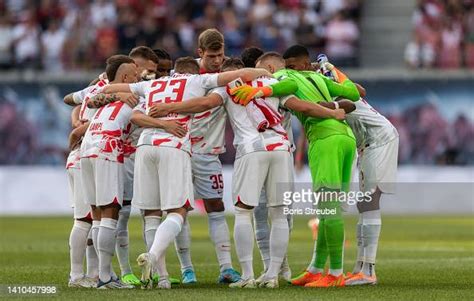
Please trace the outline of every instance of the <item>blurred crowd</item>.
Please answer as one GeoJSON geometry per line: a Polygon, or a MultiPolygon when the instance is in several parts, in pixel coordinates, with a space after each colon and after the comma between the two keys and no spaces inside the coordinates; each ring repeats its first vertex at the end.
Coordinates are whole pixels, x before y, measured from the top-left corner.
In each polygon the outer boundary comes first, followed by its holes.
{"type": "Polygon", "coordinates": [[[448,165],[470,165],[474,164],[474,125],[471,117],[459,112],[454,120],[450,121],[445,118],[437,106],[429,102],[425,102],[405,110],[399,114],[387,112],[386,116],[397,129],[400,138],[399,161],[402,164],[425,164],[448,165]]]}
{"type": "Polygon", "coordinates": [[[358,22],[360,11],[360,0],[93,0],[0,0],[0,67],[5,68],[30,68],[54,71],[98,68],[103,66],[104,60],[112,54],[127,53],[136,45],[145,45],[155,48],[166,48],[174,58],[185,55],[194,55],[197,35],[206,28],[216,27],[226,36],[226,55],[238,55],[246,46],[255,45],[267,50],[283,51],[287,46],[297,43],[304,44],[316,51],[325,51],[338,65],[348,66],[357,64],[357,43],[359,36],[358,22]]]}
{"type": "Polygon", "coordinates": [[[474,0],[418,0],[417,7],[414,13],[413,18],[414,28],[412,41],[406,46],[405,53],[405,59],[408,65],[413,68],[441,68],[448,69],[464,67],[474,68],[474,0]]]}

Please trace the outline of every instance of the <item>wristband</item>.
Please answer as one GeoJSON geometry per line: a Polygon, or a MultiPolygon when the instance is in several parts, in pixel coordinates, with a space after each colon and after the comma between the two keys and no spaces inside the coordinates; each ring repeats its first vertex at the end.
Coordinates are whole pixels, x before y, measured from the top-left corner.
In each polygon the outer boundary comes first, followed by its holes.
{"type": "Polygon", "coordinates": [[[340,107],[338,102],[336,102],[338,101],[334,102],[335,106],[335,109],[339,109],[340,107]]]}

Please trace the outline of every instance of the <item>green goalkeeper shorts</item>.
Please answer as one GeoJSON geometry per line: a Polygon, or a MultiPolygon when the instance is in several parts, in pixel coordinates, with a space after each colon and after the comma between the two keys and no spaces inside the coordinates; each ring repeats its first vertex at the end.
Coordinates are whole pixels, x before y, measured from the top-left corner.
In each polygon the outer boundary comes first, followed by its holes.
{"type": "Polygon", "coordinates": [[[345,135],[332,135],[325,138],[311,141],[309,145],[308,156],[309,165],[312,177],[314,192],[323,187],[332,190],[348,191],[350,184],[353,164],[356,148],[356,143],[354,139],[345,135]]]}

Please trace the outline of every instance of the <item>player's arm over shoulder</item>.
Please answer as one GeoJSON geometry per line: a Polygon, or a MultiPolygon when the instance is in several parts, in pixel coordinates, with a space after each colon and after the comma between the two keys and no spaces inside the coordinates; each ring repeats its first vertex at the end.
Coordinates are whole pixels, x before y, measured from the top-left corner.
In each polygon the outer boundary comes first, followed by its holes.
{"type": "Polygon", "coordinates": [[[335,110],[324,107],[316,103],[301,100],[294,96],[289,96],[280,101],[281,105],[286,107],[291,110],[302,113],[308,116],[320,118],[333,118],[341,120],[345,118],[345,114],[343,110],[335,110]]]}
{"type": "Polygon", "coordinates": [[[167,103],[154,104],[150,109],[149,115],[156,118],[166,116],[171,113],[186,114],[191,114],[203,112],[219,106],[223,104],[223,99],[220,94],[211,92],[207,96],[192,98],[183,102],[167,103]]]}
{"type": "Polygon", "coordinates": [[[335,101],[331,102],[329,102],[323,101],[319,103],[320,105],[330,109],[337,109],[339,108],[344,110],[346,114],[347,113],[350,113],[356,110],[356,105],[352,101],[340,98],[335,101]]]}
{"type": "Polygon", "coordinates": [[[88,93],[91,88],[91,86],[89,86],[81,90],[67,94],[63,99],[64,103],[71,106],[74,106],[82,103],[86,94],[88,93]]]}

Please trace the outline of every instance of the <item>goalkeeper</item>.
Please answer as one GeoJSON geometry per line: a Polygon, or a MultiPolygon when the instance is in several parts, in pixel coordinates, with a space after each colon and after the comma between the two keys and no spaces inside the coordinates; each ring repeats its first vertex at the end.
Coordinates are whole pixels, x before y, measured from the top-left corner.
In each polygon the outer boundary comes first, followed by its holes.
{"type": "MultiPolygon", "coordinates": [[[[245,105],[254,97],[279,96],[293,94],[302,100],[319,103],[324,106],[338,106],[338,103],[331,102],[333,97],[341,97],[356,101],[360,98],[359,93],[355,85],[341,73],[338,74],[341,84],[336,83],[329,79],[313,71],[298,71],[285,68],[285,58],[287,66],[301,70],[312,70],[308,51],[304,47],[296,45],[289,48],[284,54],[284,58],[277,53],[272,52],[262,55],[257,62],[256,68],[264,68],[273,73],[280,82],[269,86],[254,88],[246,85],[233,89],[231,93],[240,104],[245,105]]],[[[298,112],[292,112],[299,119],[303,126],[309,143],[308,155],[314,191],[347,191],[350,182],[352,165],[356,148],[355,138],[349,126],[343,121],[310,117],[298,112]]],[[[319,231],[315,249],[315,262],[313,267],[291,282],[296,285],[304,285],[308,287],[321,287],[344,286],[343,263],[344,225],[341,212],[341,206],[336,197],[319,203],[319,209],[329,209],[332,214],[320,215],[319,231]],[[322,275],[328,256],[330,264],[329,274],[322,275]]]]}

